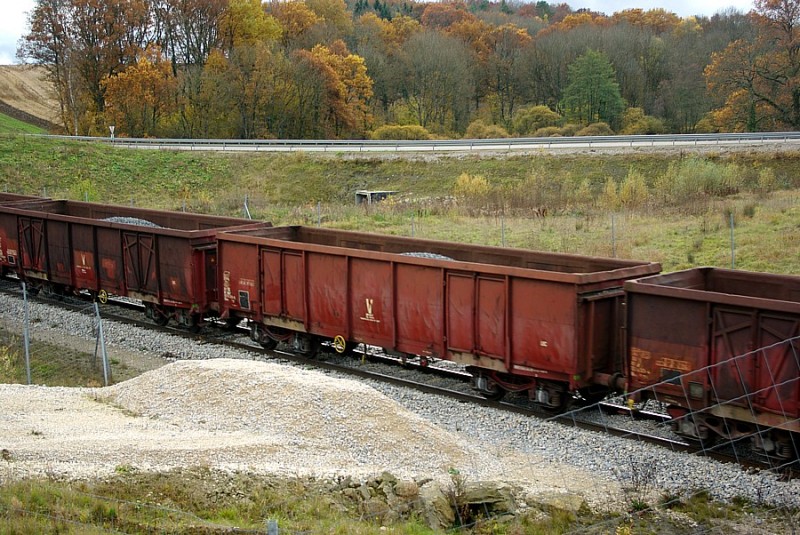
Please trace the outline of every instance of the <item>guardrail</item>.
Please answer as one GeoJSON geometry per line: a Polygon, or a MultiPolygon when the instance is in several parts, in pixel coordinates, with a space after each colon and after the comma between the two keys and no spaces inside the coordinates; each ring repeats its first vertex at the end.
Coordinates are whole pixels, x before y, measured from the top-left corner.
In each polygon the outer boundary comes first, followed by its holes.
{"type": "Polygon", "coordinates": [[[133,148],[210,151],[241,151],[290,152],[294,151],[325,152],[375,152],[438,151],[515,150],[554,149],[563,148],[587,148],[592,149],[638,147],[688,147],[710,145],[744,145],[800,142],[800,132],[770,132],[763,133],[656,135],[526,138],[478,139],[407,141],[343,140],[291,140],[187,139],[121,138],[69,136],[40,136],[51,138],[85,142],[104,143],[133,148]]]}

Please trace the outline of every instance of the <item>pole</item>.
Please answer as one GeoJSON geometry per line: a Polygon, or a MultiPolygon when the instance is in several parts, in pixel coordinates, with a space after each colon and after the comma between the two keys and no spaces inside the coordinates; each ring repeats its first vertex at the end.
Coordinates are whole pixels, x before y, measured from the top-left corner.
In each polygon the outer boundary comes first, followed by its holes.
{"type": "Polygon", "coordinates": [[[615,218],[613,213],[611,216],[612,244],[612,257],[616,258],[616,235],[615,218]]]}
{"type": "Polygon", "coordinates": [[[735,245],[734,222],[734,215],[731,210],[730,217],[730,232],[731,254],[731,269],[735,269],[735,245]]]}
{"type": "Polygon", "coordinates": [[[27,383],[28,385],[32,385],[30,361],[30,347],[29,324],[30,326],[29,317],[29,309],[27,295],[27,287],[25,282],[22,283],[23,288],[24,306],[24,328],[23,332],[25,360],[26,365],[27,383]]]}
{"type": "Polygon", "coordinates": [[[321,203],[322,202],[318,201],[317,208],[317,226],[320,227],[321,227],[321,203]]]}
{"type": "Polygon", "coordinates": [[[248,196],[246,193],[244,201],[244,207],[243,205],[245,215],[248,219],[252,219],[251,214],[249,210],[248,203],[248,196]]]}
{"type": "Polygon", "coordinates": [[[95,300],[94,305],[98,326],[98,335],[103,365],[104,383],[105,387],[109,385],[109,374],[108,357],[105,344],[103,327],[98,304],[95,300]]]}

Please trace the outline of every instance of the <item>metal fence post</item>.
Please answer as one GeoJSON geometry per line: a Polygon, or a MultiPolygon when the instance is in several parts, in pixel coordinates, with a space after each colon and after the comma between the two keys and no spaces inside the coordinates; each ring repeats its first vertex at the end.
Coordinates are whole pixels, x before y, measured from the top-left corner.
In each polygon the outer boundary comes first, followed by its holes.
{"type": "Polygon", "coordinates": [[[244,213],[247,218],[248,219],[252,219],[251,212],[250,214],[248,203],[248,195],[246,194],[245,196],[243,208],[244,209],[244,213]]]}
{"type": "Polygon", "coordinates": [[[611,221],[612,243],[612,257],[616,258],[616,231],[615,218],[613,213],[611,216],[611,221]]]}
{"type": "Polygon", "coordinates": [[[103,327],[98,304],[95,300],[94,306],[98,325],[98,335],[103,365],[104,383],[105,387],[109,385],[109,374],[108,357],[105,344],[103,327]]]}
{"type": "Polygon", "coordinates": [[[31,385],[32,383],[30,361],[30,347],[29,325],[30,325],[29,318],[29,309],[27,295],[27,286],[25,282],[22,282],[24,302],[24,327],[23,331],[24,347],[25,360],[26,364],[27,384],[31,385]]]}
{"type": "Polygon", "coordinates": [[[731,254],[731,269],[735,269],[735,245],[734,222],[734,215],[732,210],[730,216],[730,232],[731,254]]]}
{"type": "Polygon", "coordinates": [[[273,520],[271,519],[267,521],[267,535],[279,535],[278,523],[277,520],[273,520]]]}

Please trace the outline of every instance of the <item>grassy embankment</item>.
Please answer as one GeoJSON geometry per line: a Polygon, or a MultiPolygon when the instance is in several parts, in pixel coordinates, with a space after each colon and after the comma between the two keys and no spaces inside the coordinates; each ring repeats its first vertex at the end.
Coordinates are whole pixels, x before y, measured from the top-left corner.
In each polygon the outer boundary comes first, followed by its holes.
{"type": "Polygon", "coordinates": [[[39,127],[11,117],[7,115],[0,113],[0,134],[4,135],[25,134],[46,134],[45,130],[39,127]]]}
{"type": "Polygon", "coordinates": [[[326,226],[492,245],[505,245],[552,251],[659,261],[667,271],[699,265],[731,266],[730,213],[735,217],[736,268],[800,274],[800,205],[800,152],[715,154],[694,157],[685,152],[619,155],[521,155],[450,157],[425,156],[394,158],[293,154],[199,154],[117,149],[106,145],[81,144],[22,137],[0,137],[0,190],[113,203],[214,213],[240,215],[246,195],[252,216],[279,224],[322,224],[326,226]],[[390,202],[368,207],[354,206],[354,192],[359,189],[400,191],[390,202]]]}

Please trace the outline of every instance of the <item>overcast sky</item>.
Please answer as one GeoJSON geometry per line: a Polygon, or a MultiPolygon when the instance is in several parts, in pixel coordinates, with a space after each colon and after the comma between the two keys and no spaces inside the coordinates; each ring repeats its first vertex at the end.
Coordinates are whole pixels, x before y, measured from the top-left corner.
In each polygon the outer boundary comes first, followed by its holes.
{"type": "MultiPolygon", "coordinates": [[[[635,8],[651,9],[661,7],[677,14],[682,17],[694,15],[712,15],[718,11],[730,7],[734,7],[744,12],[750,11],[753,7],[752,0],[706,0],[701,2],[686,0],[671,1],[665,0],[641,0],[625,1],[597,0],[565,0],[573,9],[586,8],[605,13],[609,15],[624,9],[635,8]]],[[[0,0],[2,4],[0,8],[0,64],[4,65],[18,62],[15,57],[18,40],[28,30],[26,13],[32,10],[36,0],[0,0]]],[[[549,3],[560,3],[556,0],[549,3]]]]}

